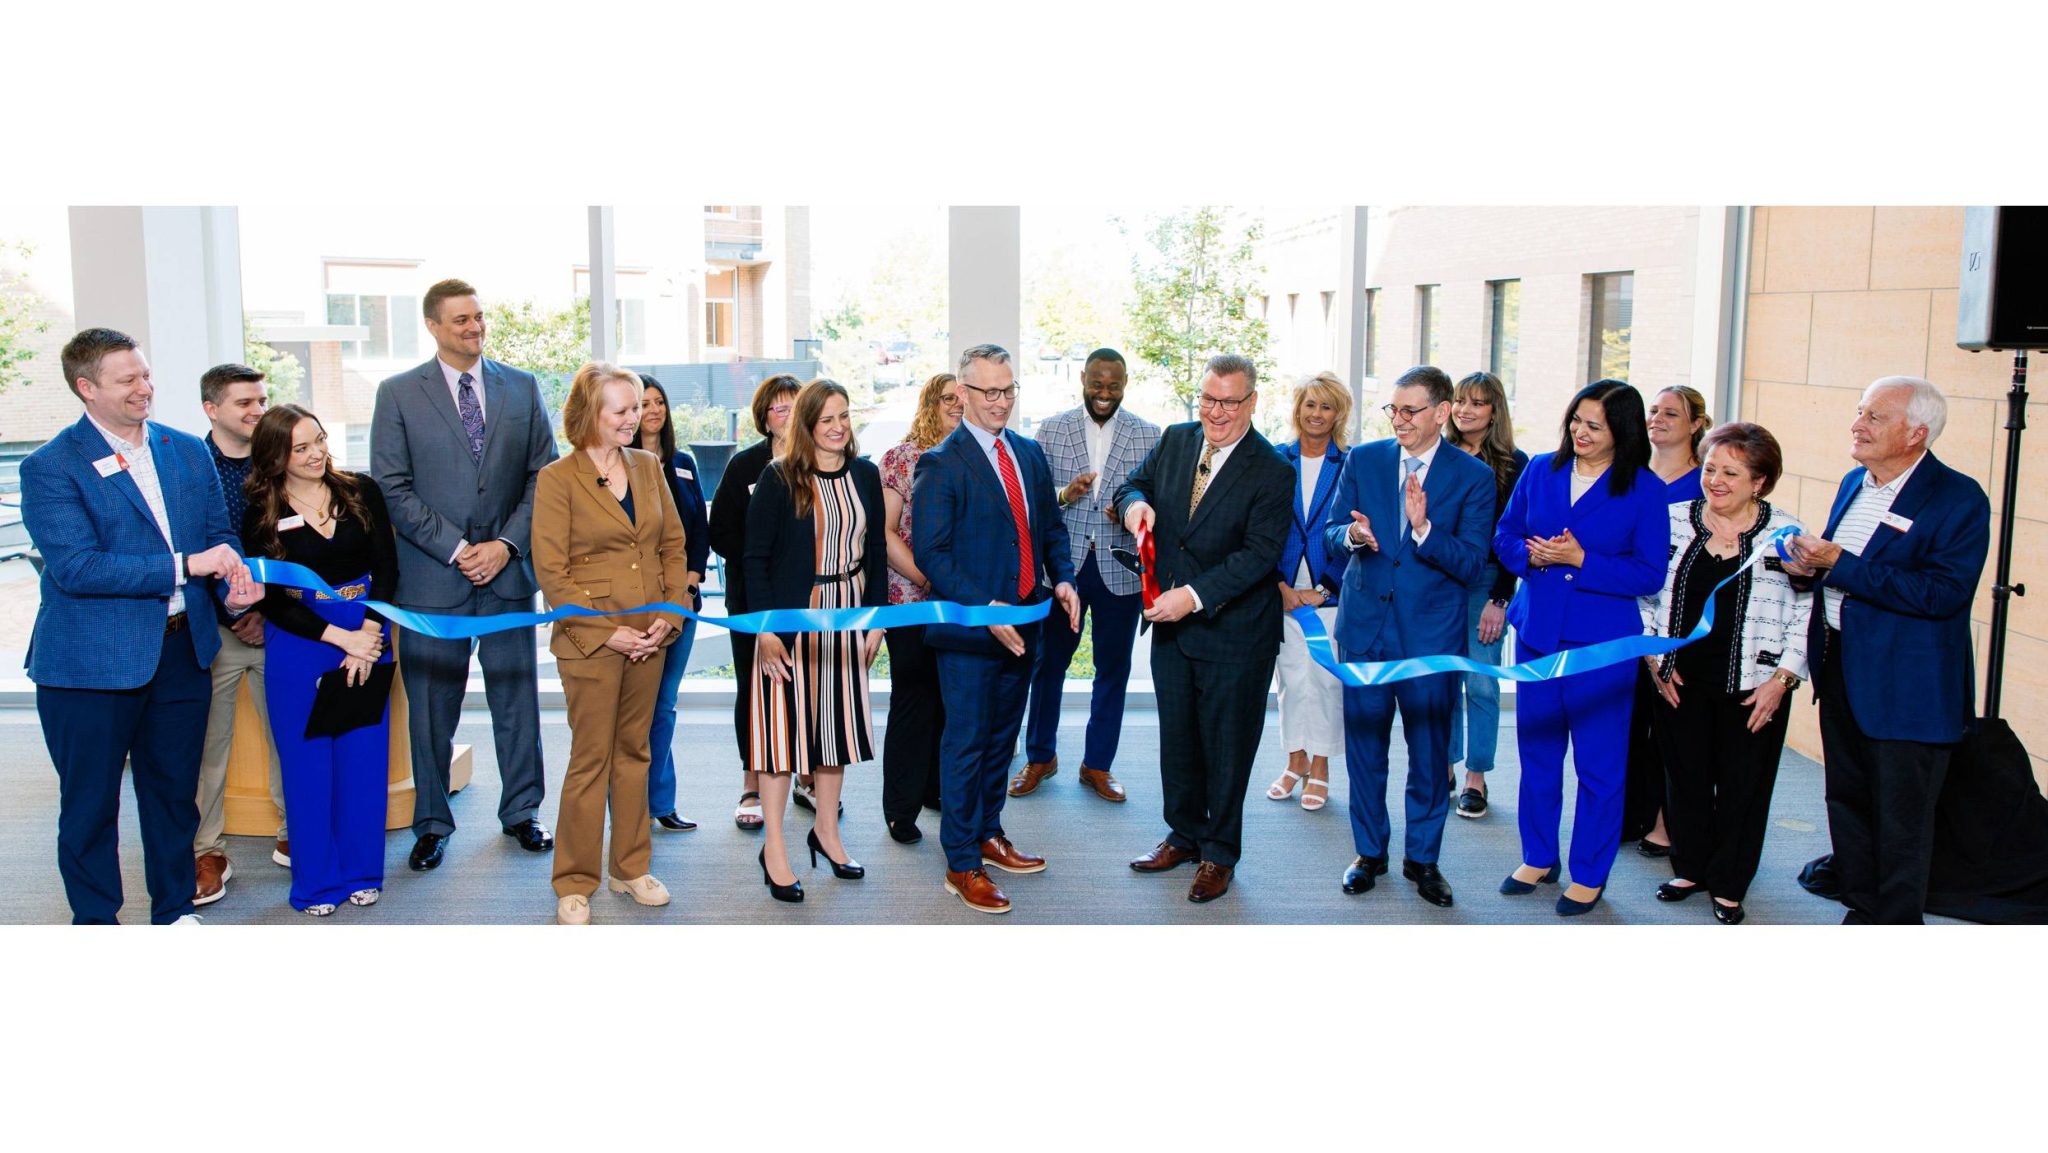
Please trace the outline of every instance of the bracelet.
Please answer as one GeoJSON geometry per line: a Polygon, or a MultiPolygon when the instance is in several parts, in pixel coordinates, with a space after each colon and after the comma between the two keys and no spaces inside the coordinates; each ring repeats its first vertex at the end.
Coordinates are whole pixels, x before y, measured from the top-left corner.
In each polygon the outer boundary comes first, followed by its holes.
{"type": "Polygon", "coordinates": [[[1772,675],[1789,690],[1797,690],[1802,683],[1801,678],[1784,670],[1779,670],[1772,675]]]}

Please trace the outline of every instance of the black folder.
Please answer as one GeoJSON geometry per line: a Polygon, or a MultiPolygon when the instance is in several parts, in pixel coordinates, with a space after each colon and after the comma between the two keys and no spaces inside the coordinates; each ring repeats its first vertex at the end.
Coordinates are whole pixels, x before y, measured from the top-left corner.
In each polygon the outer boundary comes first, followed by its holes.
{"type": "Polygon", "coordinates": [[[321,675],[304,734],[306,739],[339,736],[355,730],[377,724],[384,718],[396,665],[390,661],[372,665],[368,678],[361,684],[352,687],[347,683],[347,669],[336,669],[321,675]]]}

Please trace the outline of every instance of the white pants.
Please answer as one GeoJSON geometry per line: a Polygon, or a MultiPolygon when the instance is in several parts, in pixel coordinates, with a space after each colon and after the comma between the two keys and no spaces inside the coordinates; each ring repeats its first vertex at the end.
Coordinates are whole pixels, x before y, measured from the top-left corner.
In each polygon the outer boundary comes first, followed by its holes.
{"type": "MultiPolygon", "coordinates": [[[[1301,751],[1312,757],[1336,758],[1343,750],[1343,695],[1341,682],[1310,659],[1303,631],[1291,616],[1283,616],[1283,643],[1278,654],[1279,717],[1282,746],[1287,752],[1301,751]]],[[[1334,636],[1337,608],[1331,607],[1315,610],[1327,631],[1334,636]]]]}

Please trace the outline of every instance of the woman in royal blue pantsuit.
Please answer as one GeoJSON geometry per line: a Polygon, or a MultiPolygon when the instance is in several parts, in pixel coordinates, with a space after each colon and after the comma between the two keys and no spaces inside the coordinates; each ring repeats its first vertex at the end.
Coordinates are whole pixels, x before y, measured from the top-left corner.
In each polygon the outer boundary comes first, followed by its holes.
{"type": "Polygon", "coordinates": [[[382,887],[389,758],[389,702],[378,722],[332,737],[305,737],[321,675],[340,668],[352,686],[365,681],[374,665],[391,661],[387,622],[359,602],[392,599],[398,579],[395,546],[383,494],[370,477],[334,470],[323,427],[311,412],[285,404],[268,411],[251,437],[252,467],[245,487],[249,501],[242,532],[246,555],[271,557],[306,566],[327,582],[341,597],[269,584],[261,607],[265,617],[266,697],[292,829],[292,906],[317,917],[329,915],[342,903],[374,905],[382,887]]]}
{"type": "MultiPolygon", "coordinates": [[[[1523,580],[1506,614],[1517,635],[1516,662],[1642,632],[1637,597],[1656,594],[1662,584],[1670,533],[1664,486],[1647,467],[1650,451],[1641,396],[1625,382],[1603,379],[1581,389],[1568,407],[1558,451],[1530,459],[1501,517],[1493,546],[1503,566],[1523,580]]],[[[1500,885],[1503,894],[1522,894],[1558,877],[1564,753],[1571,745],[1578,782],[1569,865],[1571,885],[1557,900],[1559,916],[1587,913],[1597,904],[1619,846],[1636,660],[1553,680],[1523,683],[1518,689],[1517,730],[1522,772],[1519,811],[1523,864],[1500,885]]]]}

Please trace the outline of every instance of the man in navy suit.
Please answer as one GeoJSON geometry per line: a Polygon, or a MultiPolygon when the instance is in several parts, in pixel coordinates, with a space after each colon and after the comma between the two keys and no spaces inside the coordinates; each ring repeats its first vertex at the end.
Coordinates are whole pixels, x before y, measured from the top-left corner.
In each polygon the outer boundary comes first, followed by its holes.
{"type": "Polygon", "coordinates": [[[1850,907],[1844,923],[1920,923],[1926,898],[1937,801],[1954,747],[1974,721],[1974,681],[1970,612],[1988,551],[1991,506],[1978,483],[1940,462],[1929,450],[1945,424],[1945,400],[1933,384],[1920,378],[1893,376],[1878,379],[1865,391],[1851,430],[1856,467],[1841,482],[1824,537],[1798,536],[1789,572],[1816,576],[1824,609],[1813,614],[1808,650],[1819,703],[1829,821],[1842,901],[1850,907]]]}
{"type": "MultiPolygon", "coordinates": [[[[1482,578],[1490,550],[1495,495],[1492,471],[1475,457],[1447,446],[1440,433],[1450,418],[1453,383],[1439,368],[1413,367],[1399,378],[1384,411],[1392,422],[1395,437],[1356,447],[1346,458],[1325,531],[1327,552],[1349,551],[1334,638],[1343,661],[1383,661],[1466,652],[1464,607],[1469,589],[1482,578]]],[[[1449,907],[1454,897],[1437,864],[1449,802],[1449,743],[1457,673],[1443,673],[1377,686],[1345,687],[1346,763],[1356,860],[1344,874],[1343,891],[1354,895],[1370,890],[1387,867],[1390,824],[1386,798],[1392,718],[1398,706],[1408,755],[1404,875],[1434,905],[1449,907]]]]}
{"type": "Polygon", "coordinates": [[[77,334],[60,354],[65,378],[85,406],[84,416],[22,462],[23,519],[45,560],[38,611],[26,663],[46,741],[60,779],[58,862],[75,924],[114,924],[123,899],[117,851],[119,792],[124,762],[132,764],[153,924],[172,924],[192,916],[196,877],[192,845],[199,826],[198,777],[211,694],[209,667],[221,647],[212,597],[221,592],[231,612],[260,602],[263,587],[249,579],[208,450],[198,438],[148,421],[153,395],[150,368],[134,339],[97,327],[77,334]]]}
{"type": "Polygon", "coordinates": [[[1005,430],[1017,393],[1008,351],[985,343],[964,351],[957,376],[964,391],[964,418],[951,435],[920,456],[913,475],[913,552],[935,598],[969,605],[1037,603],[1051,591],[1066,616],[1019,627],[928,626],[925,639],[937,659],[946,720],[941,742],[941,843],[947,858],[946,888],[978,912],[1006,913],[1011,902],[983,869],[988,865],[1014,873],[1042,872],[1046,861],[1016,849],[999,822],[1006,793],[1007,771],[1023,716],[1043,627],[1079,628],[1080,603],[1074,588],[1070,545],[1043,452],[1035,443],[1005,430]]]}

